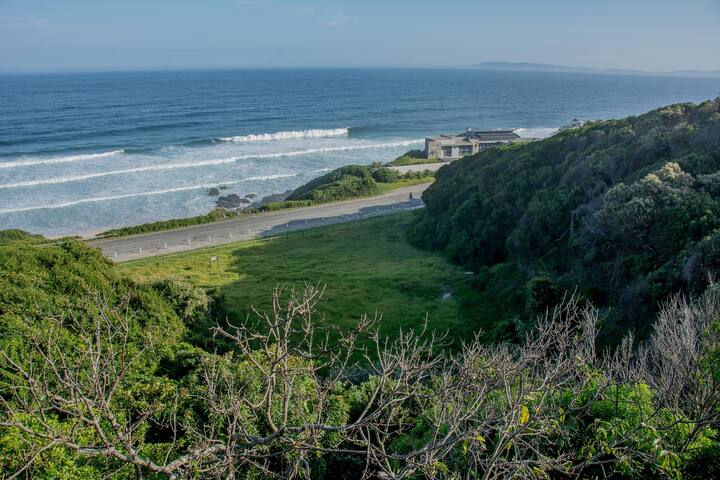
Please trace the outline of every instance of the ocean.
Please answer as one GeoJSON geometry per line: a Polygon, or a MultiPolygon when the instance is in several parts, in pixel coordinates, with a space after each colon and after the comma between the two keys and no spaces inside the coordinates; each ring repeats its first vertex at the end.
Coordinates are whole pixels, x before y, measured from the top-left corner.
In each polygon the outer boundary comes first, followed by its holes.
{"type": "Polygon", "coordinates": [[[424,136],[462,132],[467,126],[479,129],[513,128],[525,136],[544,136],[574,119],[605,119],[637,114],[669,103],[700,102],[720,95],[720,79],[702,78],[422,69],[316,69],[308,70],[261,70],[0,75],[0,229],[17,228],[50,236],[93,233],[111,228],[207,213],[216,201],[206,193],[209,188],[225,184],[227,193],[266,195],[291,189],[341,165],[390,161],[411,148],[422,148],[424,136]]]}

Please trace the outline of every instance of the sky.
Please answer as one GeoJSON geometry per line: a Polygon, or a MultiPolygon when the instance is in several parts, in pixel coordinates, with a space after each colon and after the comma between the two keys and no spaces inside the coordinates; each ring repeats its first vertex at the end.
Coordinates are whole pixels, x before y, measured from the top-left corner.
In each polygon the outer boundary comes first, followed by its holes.
{"type": "Polygon", "coordinates": [[[660,71],[683,69],[720,70],[720,0],[329,0],[0,0],[0,72],[43,72],[76,71],[308,67],[462,67],[486,61],[536,62],[575,66],[660,71]]]}

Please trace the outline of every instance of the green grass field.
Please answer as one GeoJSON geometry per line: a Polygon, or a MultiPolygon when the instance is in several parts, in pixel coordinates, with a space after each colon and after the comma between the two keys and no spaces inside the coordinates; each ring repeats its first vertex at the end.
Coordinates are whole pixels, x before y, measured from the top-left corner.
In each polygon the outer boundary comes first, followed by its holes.
{"type": "Polygon", "coordinates": [[[380,325],[382,334],[392,336],[401,328],[420,326],[427,314],[430,327],[437,331],[447,331],[455,341],[470,337],[481,325],[483,301],[472,289],[470,277],[438,255],[414,249],[405,241],[404,232],[413,214],[405,213],[306,231],[270,241],[240,243],[199,252],[193,251],[180,256],[144,260],[122,264],[122,268],[139,281],[178,277],[207,289],[216,289],[224,298],[225,309],[237,320],[246,319],[253,305],[262,310],[269,308],[272,289],[279,284],[301,288],[307,283],[326,285],[326,290],[317,318],[321,324],[343,328],[352,327],[362,314],[383,316],[380,325]],[[210,255],[218,256],[219,262],[210,268],[210,255]]]}

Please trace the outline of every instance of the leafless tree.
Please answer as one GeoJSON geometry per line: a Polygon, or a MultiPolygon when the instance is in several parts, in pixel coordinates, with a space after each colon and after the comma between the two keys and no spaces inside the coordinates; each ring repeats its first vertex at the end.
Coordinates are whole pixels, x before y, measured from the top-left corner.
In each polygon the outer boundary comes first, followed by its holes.
{"type": "Polygon", "coordinates": [[[400,332],[390,340],[382,337],[377,326],[382,319],[362,317],[353,331],[319,329],[316,309],[324,291],[309,286],[303,291],[275,289],[270,312],[258,312],[242,325],[218,325],[213,333],[234,346],[230,354],[206,354],[198,371],[198,387],[190,392],[174,389],[132,403],[132,413],[120,407],[137,380],[132,375],[154,352],[154,342],[146,338],[141,349],[131,339],[133,313],[125,306],[111,307],[101,298],[95,299],[100,314],[90,318],[48,318],[42,328],[27,328],[28,351],[18,357],[3,353],[0,426],[21,430],[27,440],[27,457],[15,475],[23,474],[47,450],[59,445],[83,456],[110,458],[117,468],[132,468],[139,479],[147,471],[171,478],[239,478],[252,470],[267,477],[310,478],[315,457],[329,453],[352,455],[365,461],[364,478],[436,478],[473,472],[473,478],[539,478],[553,473],[579,478],[592,467],[610,477],[619,459],[640,464],[654,460],[633,447],[633,437],[642,433],[642,425],[613,440],[611,457],[604,451],[590,456],[560,445],[565,418],[583,418],[598,400],[619,391],[619,385],[647,383],[659,393],[656,405],[647,420],[669,405],[679,415],[673,421],[691,423],[698,431],[717,420],[718,388],[710,373],[702,374],[703,359],[719,340],[709,327],[720,312],[720,297],[714,292],[693,303],[677,297],[662,310],[654,334],[638,348],[631,336],[609,356],[596,352],[598,311],[572,296],[542,318],[521,345],[485,345],[479,335],[450,356],[444,338],[423,328],[400,332]],[[351,414],[340,406],[340,396],[353,387],[352,374],[361,364],[367,380],[362,383],[364,406],[351,414]],[[164,428],[171,438],[150,455],[143,446],[148,425],[164,428]],[[185,415],[178,406],[182,398],[190,398],[203,411],[199,416],[185,415]],[[397,442],[404,434],[420,429],[417,442],[397,442]]]}

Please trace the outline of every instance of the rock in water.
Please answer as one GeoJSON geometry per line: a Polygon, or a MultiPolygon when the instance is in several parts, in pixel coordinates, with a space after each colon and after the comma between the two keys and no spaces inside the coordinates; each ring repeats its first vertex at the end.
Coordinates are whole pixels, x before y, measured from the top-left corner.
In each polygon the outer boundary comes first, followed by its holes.
{"type": "Polygon", "coordinates": [[[243,200],[238,194],[230,194],[225,196],[220,196],[216,201],[217,207],[229,209],[233,210],[239,208],[244,202],[241,201],[243,200]]]}
{"type": "Polygon", "coordinates": [[[217,188],[210,188],[208,191],[208,195],[211,196],[219,196],[220,194],[220,190],[217,188]]]}

